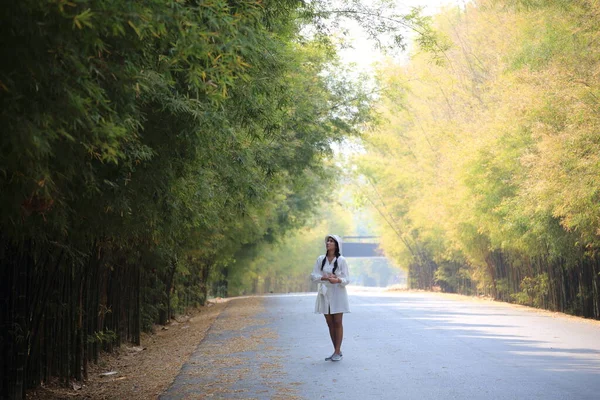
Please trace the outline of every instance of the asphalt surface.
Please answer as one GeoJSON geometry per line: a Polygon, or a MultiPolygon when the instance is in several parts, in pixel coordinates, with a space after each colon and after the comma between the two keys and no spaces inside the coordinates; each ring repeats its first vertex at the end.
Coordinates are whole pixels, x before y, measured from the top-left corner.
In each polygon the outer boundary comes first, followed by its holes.
{"type": "MultiPolygon", "coordinates": [[[[246,374],[241,374],[235,384],[237,391],[207,396],[208,377],[190,382],[190,369],[216,360],[208,360],[199,353],[205,346],[217,346],[237,333],[211,331],[172,386],[160,399],[201,398],[254,398],[259,399],[286,398],[281,388],[291,388],[288,398],[361,400],[374,399],[441,400],[448,399],[600,400],[600,323],[501,303],[452,298],[428,293],[389,293],[354,290],[350,293],[351,313],[344,315],[343,361],[327,362],[323,359],[332,353],[332,347],[323,316],[312,314],[316,293],[265,297],[262,317],[266,324],[237,334],[252,335],[252,329],[268,329],[277,333],[258,348],[242,353],[246,374]],[[270,360],[277,360],[277,370],[267,375],[259,369],[270,360]]],[[[219,318],[237,318],[226,310],[219,318]]]]}

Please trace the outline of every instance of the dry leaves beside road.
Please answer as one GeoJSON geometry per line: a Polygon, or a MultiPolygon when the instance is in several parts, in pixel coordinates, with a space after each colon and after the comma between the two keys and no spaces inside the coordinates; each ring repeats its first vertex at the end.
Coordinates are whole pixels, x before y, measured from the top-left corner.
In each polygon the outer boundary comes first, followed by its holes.
{"type": "Polygon", "coordinates": [[[154,399],[169,386],[192,353],[205,336],[208,330],[227,304],[223,301],[213,303],[198,309],[188,315],[180,317],[164,328],[158,325],[155,329],[156,333],[143,335],[141,347],[124,346],[113,354],[103,354],[98,364],[90,364],[89,380],[82,386],[73,382],[69,388],[60,387],[58,383],[28,393],[27,399],[42,400],[73,399],[154,399]],[[100,375],[111,372],[117,373],[109,375],[100,375]]]}
{"type": "Polygon", "coordinates": [[[161,396],[161,400],[206,399],[221,399],[225,398],[290,400],[299,399],[297,387],[300,382],[289,382],[283,364],[283,355],[276,343],[279,335],[269,325],[270,320],[265,317],[264,297],[249,297],[241,299],[233,299],[211,328],[206,339],[200,345],[183,368],[171,387],[161,396]]]}

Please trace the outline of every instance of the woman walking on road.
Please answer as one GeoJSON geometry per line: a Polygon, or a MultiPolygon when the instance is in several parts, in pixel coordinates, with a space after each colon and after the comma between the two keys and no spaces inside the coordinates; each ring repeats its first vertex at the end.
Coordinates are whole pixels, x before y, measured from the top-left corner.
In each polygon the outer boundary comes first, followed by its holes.
{"type": "Polygon", "coordinates": [[[311,279],[315,282],[318,282],[318,292],[315,307],[315,313],[319,313],[324,314],[329,330],[330,337],[334,348],[333,354],[325,359],[327,361],[340,361],[342,358],[341,346],[343,337],[343,323],[342,325],[343,313],[350,313],[346,286],[349,282],[349,272],[346,260],[341,254],[342,246],[342,242],[340,237],[336,235],[329,235],[325,237],[326,250],[326,254],[318,257],[311,275],[311,279]]]}

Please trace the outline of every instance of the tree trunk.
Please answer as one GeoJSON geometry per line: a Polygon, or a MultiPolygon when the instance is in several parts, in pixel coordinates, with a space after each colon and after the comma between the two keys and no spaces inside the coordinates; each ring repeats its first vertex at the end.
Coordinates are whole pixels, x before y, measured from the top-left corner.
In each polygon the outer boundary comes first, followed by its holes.
{"type": "Polygon", "coordinates": [[[173,282],[177,267],[177,263],[176,259],[171,259],[171,267],[167,279],[165,291],[167,300],[167,317],[166,315],[167,323],[171,319],[172,315],[171,304],[171,294],[173,282]]]}

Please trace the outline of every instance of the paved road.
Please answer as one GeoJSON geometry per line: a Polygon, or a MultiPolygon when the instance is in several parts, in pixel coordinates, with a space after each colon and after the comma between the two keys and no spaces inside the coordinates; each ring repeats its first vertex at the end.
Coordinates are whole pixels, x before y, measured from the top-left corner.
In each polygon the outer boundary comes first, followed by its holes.
{"type": "MultiPolygon", "coordinates": [[[[565,317],[500,303],[455,299],[428,293],[405,293],[355,292],[351,293],[351,313],[344,316],[345,339],[342,347],[345,358],[340,362],[325,362],[323,358],[331,353],[331,346],[323,316],[312,314],[315,294],[272,296],[265,298],[265,310],[261,316],[267,323],[260,328],[277,332],[259,348],[244,352],[247,374],[241,375],[235,385],[238,390],[212,398],[286,398],[280,387],[291,389],[289,398],[363,400],[374,399],[441,400],[449,399],[600,400],[600,323],[565,317]],[[260,373],[260,366],[276,358],[277,376],[271,379],[268,374],[260,373]],[[273,379],[280,390],[274,390],[273,379]]],[[[193,383],[195,394],[182,395],[190,380],[182,373],[162,399],[200,398],[206,380],[193,383]]],[[[212,332],[198,349],[232,339],[233,332],[226,333],[212,332]]],[[[190,362],[196,365],[206,362],[206,356],[197,357],[190,362]]],[[[236,318],[224,313],[221,318],[236,318]]],[[[242,335],[252,335],[251,328],[242,335]]]]}

